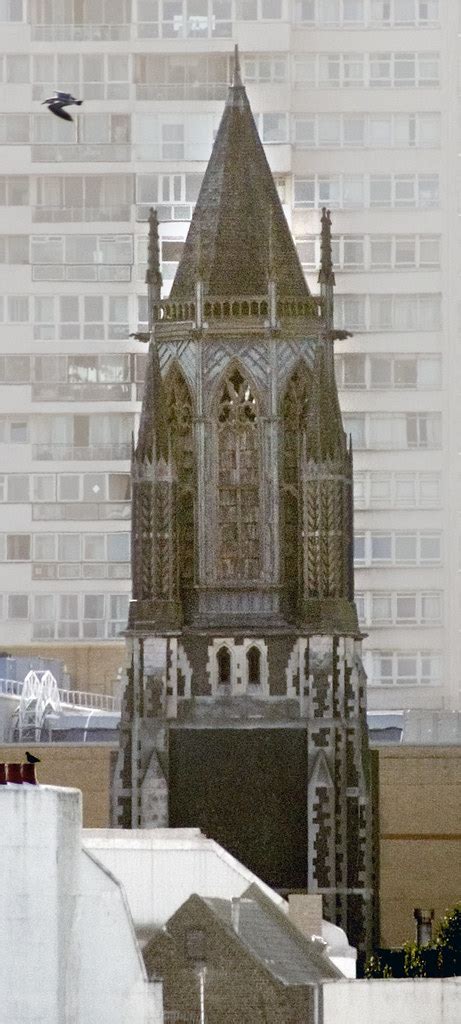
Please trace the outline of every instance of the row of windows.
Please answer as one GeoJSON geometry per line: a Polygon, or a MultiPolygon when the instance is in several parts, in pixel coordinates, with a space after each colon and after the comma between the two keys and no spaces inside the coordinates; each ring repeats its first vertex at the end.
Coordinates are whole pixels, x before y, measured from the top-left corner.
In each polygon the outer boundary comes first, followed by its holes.
{"type": "Polygon", "coordinates": [[[355,331],[365,330],[374,331],[432,331],[441,328],[441,296],[437,294],[419,294],[335,295],[335,321],[338,326],[355,331]]]}
{"type": "Polygon", "coordinates": [[[375,389],[436,389],[441,387],[442,379],[442,366],[441,357],[437,355],[385,355],[348,354],[335,357],[336,376],[339,388],[352,390],[375,389]]]}
{"type": "Polygon", "coordinates": [[[439,474],[431,473],[403,473],[393,472],[381,473],[370,471],[368,472],[354,472],[354,506],[359,509],[374,508],[400,508],[405,509],[420,508],[424,509],[441,507],[441,478],[439,474]]]}
{"type": "MultiPolygon", "coordinates": [[[[436,449],[441,447],[441,417],[439,413],[373,413],[343,414],[344,430],[351,435],[354,448],[387,449],[436,449]]],[[[56,445],[85,447],[93,445],[128,443],[134,419],[128,414],[95,414],[91,416],[67,414],[37,417],[35,421],[34,441],[45,449],[56,445]]],[[[29,424],[27,418],[9,417],[0,417],[0,443],[27,443],[29,439],[29,424]]]]}
{"type": "Polygon", "coordinates": [[[325,205],[331,208],[351,209],[370,208],[434,208],[439,206],[439,178],[437,174],[388,174],[384,175],[320,175],[294,178],[294,206],[300,208],[320,208],[325,205]]]}
{"type": "MultiPolygon", "coordinates": [[[[294,86],[312,87],[345,88],[370,87],[424,87],[439,85],[439,53],[419,52],[337,53],[333,52],[294,57],[294,86]]],[[[247,73],[244,79],[249,80],[247,73]]]]}
{"type": "Polygon", "coordinates": [[[31,381],[43,383],[59,382],[68,383],[109,383],[130,382],[135,379],[143,381],[143,375],[138,376],[136,370],[138,366],[141,374],[145,367],[127,353],[113,354],[106,353],[92,356],[75,354],[67,356],[47,355],[40,356],[20,355],[12,355],[0,356],[0,383],[27,383],[31,381]]]}
{"type": "MultiPolygon", "coordinates": [[[[441,114],[435,113],[369,114],[365,113],[349,114],[328,114],[324,113],[293,116],[293,144],[299,148],[329,148],[333,147],[378,149],[383,148],[428,148],[440,146],[441,114]]],[[[288,142],[288,116],[284,114],[261,115],[263,142],[288,142]]]]}
{"type": "MultiPolygon", "coordinates": [[[[334,267],[343,270],[434,269],[440,267],[440,235],[342,235],[332,238],[332,254],[334,267]]],[[[321,251],[320,237],[296,238],[296,246],[302,265],[308,270],[315,269],[320,265],[321,251]]]]}
{"type": "Polygon", "coordinates": [[[428,531],[414,533],[401,532],[367,531],[354,533],[354,562],[356,567],[380,565],[420,565],[441,564],[441,534],[428,531]]]}
{"type": "MultiPolygon", "coordinates": [[[[329,148],[334,147],[357,148],[427,148],[440,146],[440,113],[318,114],[289,115],[281,112],[266,112],[255,116],[263,143],[292,143],[299,148],[329,148]]],[[[129,115],[90,113],[71,122],[57,123],[44,115],[4,114],[0,115],[0,142],[4,144],[42,144],[56,143],[63,147],[80,145],[87,159],[107,159],[108,154],[103,151],[92,156],[87,146],[131,143],[131,124],[129,115]]],[[[133,129],[137,160],[208,160],[217,123],[215,115],[205,113],[185,116],[166,114],[134,114],[133,129]]],[[[120,150],[119,159],[129,160],[132,152],[120,150]]],[[[37,159],[43,159],[46,154],[37,152],[37,159]]]]}
{"type": "MultiPolygon", "coordinates": [[[[34,274],[37,270],[41,277],[46,265],[68,264],[77,268],[79,277],[86,264],[89,270],[102,265],[130,267],[133,263],[133,236],[129,234],[104,235],[90,234],[80,235],[1,235],[0,237],[0,263],[15,264],[34,264],[34,274]]],[[[440,266],[440,235],[344,235],[333,238],[332,247],[334,266],[344,270],[420,269],[436,268],[440,266]]],[[[302,264],[308,269],[318,268],[320,261],[320,236],[296,239],[296,246],[302,264]]],[[[178,262],[182,255],[183,240],[162,238],[160,244],[160,257],[162,262],[178,262]]],[[[145,264],[147,257],[147,237],[137,237],[136,255],[138,263],[145,264]]]]}
{"type": "Polygon", "coordinates": [[[439,0],[296,0],[296,17],[297,21],[322,27],[353,27],[368,26],[376,28],[391,26],[425,26],[437,24],[439,17],[439,0]]]}
{"type": "MultiPolygon", "coordinates": [[[[148,38],[195,37],[200,36],[231,37],[233,20],[261,21],[293,18],[297,22],[315,25],[321,28],[338,26],[349,27],[427,26],[439,24],[439,0],[298,0],[292,5],[283,0],[236,0],[235,4],[228,0],[188,0],[161,0],[157,5],[150,0],[137,0],[137,5],[128,0],[64,0],[58,3],[47,0],[36,0],[30,11],[34,39],[125,39],[130,21],[137,18],[137,36],[148,38]]],[[[22,22],[27,16],[26,0],[0,0],[0,21],[22,22]]]]}
{"type": "Polygon", "coordinates": [[[128,612],[129,594],[64,594],[44,593],[32,595],[23,593],[0,594],[0,617],[10,620],[32,620],[33,638],[38,639],[94,638],[115,637],[126,627],[128,612]]]}
{"type": "Polygon", "coordinates": [[[24,295],[0,296],[0,322],[15,323],[33,323],[34,340],[100,340],[109,339],[126,341],[129,333],[129,297],[121,295],[39,295],[33,296],[24,295]]]}
{"type": "Polygon", "coordinates": [[[129,473],[75,473],[49,474],[21,474],[17,473],[0,475],[0,502],[7,502],[67,502],[77,502],[96,503],[105,501],[110,502],[128,502],[131,495],[131,478],[129,473]]]}
{"type": "Polygon", "coordinates": [[[367,675],[368,686],[376,686],[439,685],[442,680],[442,671],[443,659],[441,653],[423,650],[419,651],[386,650],[378,651],[364,651],[364,664],[367,675]]]}
{"type": "MultiPolygon", "coordinates": [[[[33,440],[44,449],[55,446],[75,446],[84,448],[96,445],[126,444],[130,441],[134,418],[128,414],[117,413],[111,414],[94,413],[90,416],[86,415],[72,415],[68,414],[36,417],[33,427],[33,440]]],[[[28,443],[30,434],[30,423],[26,417],[8,417],[0,416],[0,443],[28,443]]]]}
{"type": "Polygon", "coordinates": [[[360,624],[370,627],[393,625],[435,625],[441,623],[442,607],[442,596],[440,592],[403,592],[365,591],[356,593],[355,600],[360,624]]]}
{"type": "Polygon", "coordinates": [[[385,449],[390,450],[403,449],[439,449],[441,445],[441,417],[439,413],[398,413],[375,413],[343,414],[344,430],[351,436],[354,449],[385,449]]]}
{"type": "Polygon", "coordinates": [[[75,533],[54,534],[40,533],[33,534],[21,533],[0,534],[0,561],[20,561],[49,562],[53,561],[66,562],[95,561],[128,562],[130,558],[130,533],[87,533],[83,534],[75,533]]]}
{"type": "MultiPolygon", "coordinates": [[[[34,83],[33,100],[40,100],[56,81],[66,81],[69,90],[85,99],[130,99],[130,83],[136,83],[136,98],[162,100],[224,99],[231,76],[231,57],[227,54],[133,54],[133,68],[128,55],[90,54],[42,54],[34,56],[9,54],[0,59],[0,79],[7,83],[34,83]]],[[[241,58],[244,83],[283,83],[291,79],[295,87],[425,87],[439,85],[439,53],[424,52],[324,53],[293,56],[291,62],[286,54],[252,54],[241,58]]]]}
{"type": "MultiPolygon", "coordinates": [[[[0,205],[15,206],[32,204],[34,220],[73,219],[84,219],[86,214],[77,212],[87,210],[87,216],[96,219],[97,212],[103,219],[113,215],[113,219],[133,202],[133,175],[73,175],[34,176],[30,179],[25,176],[0,176],[0,205]]],[[[320,208],[324,205],[334,208],[433,208],[439,206],[439,178],[437,174],[357,175],[320,175],[294,178],[294,208],[320,208]]],[[[145,217],[150,206],[157,205],[161,218],[162,208],[175,210],[178,219],[191,217],[191,205],[196,203],[203,175],[196,173],[157,174],[159,173],[136,174],[136,202],[145,217]]],[[[281,194],[282,201],[286,201],[286,195],[281,194]]]]}
{"type": "MultiPolygon", "coordinates": [[[[0,502],[82,502],[89,503],[106,501],[111,502],[128,502],[131,495],[131,479],[128,473],[64,473],[56,474],[0,474],[0,502]]],[[[436,508],[440,506],[441,494],[441,481],[439,473],[395,473],[355,472],[354,477],[354,503],[357,508],[436,508]]]]}
{"type": "Polygon", "coordinates": [[[4,114],[0,115],[0,142],[4,144],[22,144],[54,142],[92,144],[129,143],[131,135],[130,115],[125,114],[86,113],[85,118],[77,118],[72,122],[65,122],[57,124],[44,114],[4,114]]]}

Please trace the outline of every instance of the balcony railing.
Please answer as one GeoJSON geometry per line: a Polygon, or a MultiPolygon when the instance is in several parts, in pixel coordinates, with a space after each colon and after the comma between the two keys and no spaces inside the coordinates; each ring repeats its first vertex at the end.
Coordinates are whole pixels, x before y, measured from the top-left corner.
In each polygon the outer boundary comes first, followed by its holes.
{"type": "MultiPolygon", "coordinates": [[[[83,691],[62,689],[58,689],[59,696],[61,704],[84,708],[94,709],[112,712],[116,712],[120,711],[121,703],[119,699],[109,694],[94,693],[83,691]]],[[[21,697],[24,684],[24,680],[17,680],[0,678],[0,694],[21,697]]]]}
{"type": "Polygon", "coordinates": [[[106,521],[129,520],[131,515],[131,505],[130,501],[118,502],[75,502],[63,503],[37,503],[32,505],[32,521],[106,521]]]}
{"type": "Polygon", "coordinates": [[[59,401],[66,402],[118,402],[131,400],[132,394],[132,387],[130,383],[45,383],[41,382],[32,385],[32,402],[39,402],[59,401]]]}
{"type": "Polygon", "coordinates": [[[56,24],[33,24],[31,30],[32,41],[80,41],[87,40],[96,41],[129,40],[131,32],[131,25],[127,23],[104,25],[85,23],[87,24],[56,24]]]}
{"type": "Polygon", "coordinates": [[[131,216],[131,204],[120,204],[107,206],[89,207],[72,207],[38,206],[32,207],[32,218],[34,222],[52,223],[65,222],[90,222],[129,221],[131,216]]]}
{"type": "Polygon", "coordinates": [[[32,627],[32,639],[37,640],[80,640],[84,641],[93,640],[113,640],[120,639],[120,635],[126,628],[126,620],[100,620],[96,619],[86,620],[38,620],[34,619],[32,627]]]}
{"type": "Polygon", "coordinates": [[[221,101],[226,99],[228,91],[228,84],[223,82],[217,83],[176,83],[160,84],[155,82],[136,84],[136,99],[154,101],[173,101],[177,100],[200,101],[221,101]]]}
{"type": "Polygon", "coordinates": [[[108,143],[90,144],[57,144],[49,143],[47,144],[33,144],[31,157],[33,162],[57,163],[76,162],[129,162],[131,158],[131,147],[127,144],[108,143]]]}
{"type": "Polygon", "coordinates": [[[106,444],[96,444],[89,446],[78,446],[63,444],[54,444],[43,443],[32,445],[32,459],[43,461],[96,461],[127,460],[131,459],[131,447],[130,443],[106,444]]]}
{"type": "Polygon", "coordinates": [[[42,562],[36,562],[32,564],[32,579],[46,580],[105,579],[113,580],[124,579],[130,579],[131,573],[131,562],[122,562],[42,562]]]}

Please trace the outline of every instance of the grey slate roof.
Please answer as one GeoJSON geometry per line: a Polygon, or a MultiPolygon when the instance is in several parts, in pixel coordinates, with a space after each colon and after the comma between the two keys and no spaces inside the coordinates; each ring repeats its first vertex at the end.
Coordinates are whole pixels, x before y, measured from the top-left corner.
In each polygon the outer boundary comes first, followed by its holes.
{"type": "Polygon", "coordinates": [[[328,980],[335,980],[343,976],[325,955],[317,943],[304,937],[281,910],[260,892],[257,886],[253,885],[239,899],[239,914],[238,931],[234,930],[232,923],[232,901],[222,899],[204,898],[203,901],[208,907],[235,936],[253,957],[257,960],[278,980],[288,986],[300,986],[318,984],[328,980]]]}
{"type": "Polygon", "coordinates": [[[276,281],[278,297],[307,299],[309,291],[261,142],[236,62],[236,71],[197,202],[182,255],[173,284],[170,297],[172,301],[193,299],[195,286],[198,276],[204,281],[205,294],[218,297],[262,295],[267,293],[269,263],[272,269],[271,278],[276,281]]]}

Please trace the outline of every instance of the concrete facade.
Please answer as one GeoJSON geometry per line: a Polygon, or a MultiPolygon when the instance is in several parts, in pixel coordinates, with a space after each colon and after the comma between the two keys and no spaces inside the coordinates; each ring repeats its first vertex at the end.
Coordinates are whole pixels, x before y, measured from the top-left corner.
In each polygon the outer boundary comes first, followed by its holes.
{"type": "Polygon", "coordinates": [[[81,794],[76,790],[42,786],[9,786],[0,787],[0,811],[2,826],[0,838],[2,868],[0,890],[2,928],[0,935],[0,1017],[9,1024],[22,1024],[32,1020],[40,1024],[123,1024],[128,1021],[163,1024],[161,985],[149,985],[121,884],[81,847],[81,794]]]}
{"type": "MultiPolygon", "coordinates": [[[[459,707],[458,562],[459,522],[457,480],[458,392],[458,245],[455,213],[459,97],[456,79],[459,15],[456,3],[354,0],[350,4],[253,0],[243,5],[231,1],[216,15],[210,1],[192,15],[181,0],[174,12],[121,1],[115,21],[103,26],[100,5],[44,5],[35,0],[16,0],[1,7],[3,49],[1,113],[4,146],[1,191],[2,283],[1,355],[10,357],[9,373],[2,376],[2,457],[1,537],[22,536],[4,556],[0,626],[1,644],[59,644],[66,662],[81,643],[105,647],[123,626],[128,603],[129,436],[138,413],[146,349],[127,334],[145,325],[146,216],[150,204],[159,205],[164,295],[169,292],[225,96],[233,41],[240,42],[243,75],[307,278],[314,283],[319,254],[318,213],[324,203],[333,208],[338,309],[355,332],[337,354],[341,402],[355,439],[357,570],[361,620],[370,636],[365,643],[371,707],[459,707]],[[86,102],[72,127],[54,122],[39,102],[67,76],[73,91],[86,102]],[[106,417],[95,426],[91,446],[86,435],[89,417],[106,417]]],[[[100,683],[94,677],[77,679],[81,690],[100,683]]]]}

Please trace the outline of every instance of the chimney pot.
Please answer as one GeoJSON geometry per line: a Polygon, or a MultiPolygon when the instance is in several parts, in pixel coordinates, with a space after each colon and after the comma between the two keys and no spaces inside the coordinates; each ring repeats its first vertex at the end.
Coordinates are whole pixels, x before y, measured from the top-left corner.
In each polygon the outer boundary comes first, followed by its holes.
{"type": "Polygon", "coordinates": [[[415,908],[414,913],[414,917],[416,921],[416,942],[418,946],[423,947],[430,944],[432,940],[432,924],[434,917],[434,909],[429,910],[420,908],[415,908]]]}
{"type": "Polygon", "coordinates": [[[8,763],[6,767],[7,767],[7,777],[8,783],[18,784],[22,784],[21,765],[20,763],[8,763]]]}
{"type": "Polygon", "coordinates": [[[21,774],[22,782],[33,785],[37,785],[36,772],[36,763],[23,763],[21,766],[21,774]]]}

